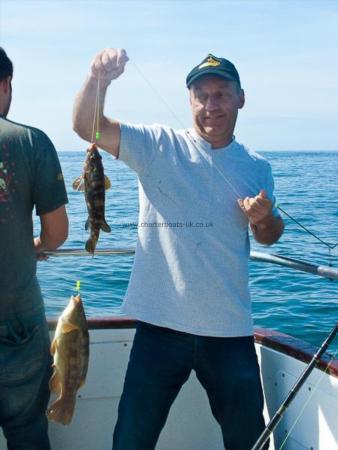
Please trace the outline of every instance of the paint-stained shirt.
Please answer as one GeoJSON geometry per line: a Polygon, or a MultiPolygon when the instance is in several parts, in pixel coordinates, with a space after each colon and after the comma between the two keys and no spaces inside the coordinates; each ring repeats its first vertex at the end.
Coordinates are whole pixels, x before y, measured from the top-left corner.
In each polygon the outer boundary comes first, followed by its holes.
{"type": "MultiPolygon", "coordinates": [[[[137,173],[139,180],[139,200],[140,206],[137,247],[133,269],[123,307],[126,314],[148,323],[198,335],[230,337],[252,335],[253,327],[248,280],[248,263],[249,251],[248,220],[237,203],[237,199],[256,196],[261,189],[265,189],[269,198],[273,201],[273,180],[269,163],[260,155],[247,149],[235,140],[224,148],[214,149],[192,129],[180,131],[157,125],[149,126],[134,126],[121,123],[121,141],[119,158],[137,173]]],[[[279,215],[275,208],[272,213],[279,215]]]]}
{"type": "Polygon", "coordinates": [[[15,123],[0,116],[0,320],[10,318],[19,314],[42,306],[42,298],[36,275],[36,256],[33,244],[33,230],[32,213],[35,206],[37,216],[49,213],[68,202],[61,169],[56,150],[47,136],[40,130],[15,123]]]}

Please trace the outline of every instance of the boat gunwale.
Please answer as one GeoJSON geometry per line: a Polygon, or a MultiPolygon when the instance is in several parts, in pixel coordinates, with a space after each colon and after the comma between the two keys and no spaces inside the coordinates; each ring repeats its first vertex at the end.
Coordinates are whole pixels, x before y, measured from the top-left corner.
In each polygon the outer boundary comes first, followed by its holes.
{"type": "MultiPolygon", "coordinates": [[[[305,363],[309,363],[316,352],[317,348],[306,342],[298,338],[273,330],[265,328],[255,328],[254,332],[255,342],[261,345],[272,349],[294,358],[305,363]]],[[[112,316],[106,317],[87,318],[89,330],[116,329],[132,329],[136,327],[137,320],[128,317],[112,316]]],[[[327,353],[318,362],[316,367],[330,375],[338,378],[338,359],[331,359],[327,353]]],[[[49,329],[52,331],[56,329],[57,319],[53,318],[48,318],[49,329]]]]}

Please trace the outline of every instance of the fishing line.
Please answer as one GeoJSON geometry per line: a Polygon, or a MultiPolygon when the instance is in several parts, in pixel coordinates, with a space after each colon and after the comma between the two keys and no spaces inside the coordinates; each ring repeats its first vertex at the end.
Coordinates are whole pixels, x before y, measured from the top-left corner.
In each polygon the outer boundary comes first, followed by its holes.
{"type": "Polygon", "coordinates": [[[338,243],[333,244],[333,243],[326,242],[310,230],[297,220],[294,218],[287,212],[278,205],[276,203],[275,207],[278,209],[289,218],[305,231],[316,239],[328,248],[328,264],[331,268],[333,266],[332,261],[332,250],[333,250],[337,247],[338,243]]]}
{"type": "Polygon", "coordinates": [[[181,126],[185,129],[185,126],[182,121],[177,115],[176,113],[160,93],[150,82],[138,66],[133,60],[129,58],[129,60],[146,83],[155,94],[162,102],[167,108],[172,115],[179,124],[181,126]]]}
{"type": "MultiPolygon", "coordinates": [[[[97,142],[100,138],[99,124],[100,112],[100,108],[99,110],[100,104],[100,78],[98,77],[97,81],[97,85],[95,102],[93,119],[92,132],[91,142],[94,142],[94,136],[97,142]]],[[[84,180],[84,175],[83,173],[75,180],[78,180],[78,187],[74,190],[79,191],[82,183],[84,180]]],[[[78,295],[80,295],[81,280],[76,280],[76,284],[75,289],[78,295]]],[[[78,272],[86,262],[85,259],[81,264],[76,267],[78,272]]],[[[84,239],[84,230],[82,230],[83,241],[84,239]]]]}
{"type": "Polygon", "coordinates": [[[77,280],[76,282],[76,286],[75,289],[78,295],[80,295],[80,290],[81,284],[80,280],[77,280]]]}
{"type": "MultiPolygon", "coordinates": [[[[323,244],[329,249],[329,265],[332,266],[331,261],[331,252],[338,244],[333,244],[326,242],[302,224],[283,209],[276,203],[273,206],[279,210],[292,220],[305,231],[311,235],[323,244]]],[[[214,163],[213,166],[232,190],[235,194],[237,198],[243,198],[243,197],[228,179],[220,168],[214,163]]],[[[186,132],[190,137],[192,142],[194,143],[195,147],[201,155],[201,152],[198,147],[196,139],[192,136],[188,129],[186,132]]]]}
{"type": "Polygon", "coordinates": [[[338,352],[338,348],[330,359],[325,369],[311,391],[311,393],[303,405],[298,416],[297,416],[295,420],[279,448],[279,450],[283,450],[282,449],[286,443],[287,440],[290,436],[292,432],[304,413],[305,410],[308,405],[312,399],[314,395],[318,389],[319,385],[323,380],[325,375],[326,375],[329,368],[329,364],[334,360],[338,352]]]}
{"type": "MultiPolygon", "coordinates": [[[[223,179],[231,189],[235,195],[236,199],[244,197],[238,192],[238,191],[235,187],[228,179],[220,168],[214,163],[213,166],[221,176],[223,179]]],[[[206,160],[205,156],[203,154],[199,148],[196,140],[191,134],[189,130],[186,130],[186,133],[197,150],[202,157],[206,160]]]]}
{"type": "Polygon", "coordinates": [[[98,76],[97,82],[97,86],[95,102],[94,113],[92,131],[92,135],[91,142],[94,142],[94,135],[96,141],[100,139],[99,124],[100,111],[99,109],[100,89],[100,79],[98,76]],[[96,132],[95,129],[95,124],[96,126],[96,132]]]}
{"type": "Polygon", "coordinates": [[[97,91],[97,109],[96,107],[97,112],[96,121],[97,125],[96,129],[95,138],[97,141],[100,139],[99,122],[100,116],[100,79],[98,76],[97,91]]]}
{"type": "Polygon", "coordinates": [[[338,243],[333,244],[331,243],[326,242],[319,237],[314,233],[312,232],[302,224],[294,218],[288,213],[284,210],[278,205],[274,205],[282,212],[293,221],[308,233],[314,237],[319,241],[329,248],[331,250],[335,248],[338,244],[338,243]]]}
{"type": "MultiPolygon", "coordinates": [[[[338,245],[338,242],[334,244],[325,241],[318,236],[293,217],[287,212],[282,208],[276,204],[273,206],[280,211],[293,221],[307,233],[312,236],[328,248],[329,254],[329,265],[332,266],[331,259],[331,250],[335,249],[338,245]]],[[[150,82],[135,62],[131,58],[130,61],[140,75],[148,85],[150,88],[167,108],[173,116],[178,123],[184,128],[186,127],[181,120],[173,110],[168,103],[164,98],[159,92],[150,82]]],[[[244,198],[233,185],[215,163],[213,166],[221,176],[226,183],[231,189],[237,198],[244,198]]],[[[188,130],[185,132],[191,137],[191,141],[194,143],[195,147],[199,152],[201,154],[196,141],[188,130]]]]}

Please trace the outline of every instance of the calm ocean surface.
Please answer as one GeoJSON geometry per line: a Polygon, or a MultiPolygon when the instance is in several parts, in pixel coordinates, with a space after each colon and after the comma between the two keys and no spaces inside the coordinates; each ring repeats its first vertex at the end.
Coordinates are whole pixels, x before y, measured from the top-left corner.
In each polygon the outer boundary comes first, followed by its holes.
{"type": "MultiPolygon", "coordinates": [[[[250,279],[255,325],[270,328],[296,336],[316,345],[320,343],[338,319],[338,303],[337,282],[270,264],[250,262],[250,279]]],[[[261,152],[271,163],[275,180],[275,193],[279,205],[325,241],[335,244],[338,240],[337,226],[338,216],[338,152],[261,152]]],[[[127,287],[134,256],[96,256],[92,257],[52,257],[38,265],[38,275],[43,292],[48,316],[58,316],[75,290],[76,281],[81,280],[81,293],[88,317],[120,314],[120,306],[127,287]]],[[[98,248],[133,248],[136,242],[137,230],[138,212],[138,197],[136,176],[125,165],[102,153],[105,172],[112,181],[112,189],[107,192],[106,207],[106,218],[112,229],[110,234],[101,232],[98,248]]],[[[70,236],[63,248],[83,248],[87,237],[84,227],[87,215],[83,194],[72,190],[72,180],[81,173],[85,152],[59,152],[60,159],[69,196],[68,212],[70,220],[70,236]]],[[[252,241],[252,250],[270,252],[301,259],[316,264],[329,265],[328,249],[285,216],[286,231],[279,242],[269,249],[252,241]]],[[[330,262],[338,270],[338,247],[332,251],[330,262]]]]}

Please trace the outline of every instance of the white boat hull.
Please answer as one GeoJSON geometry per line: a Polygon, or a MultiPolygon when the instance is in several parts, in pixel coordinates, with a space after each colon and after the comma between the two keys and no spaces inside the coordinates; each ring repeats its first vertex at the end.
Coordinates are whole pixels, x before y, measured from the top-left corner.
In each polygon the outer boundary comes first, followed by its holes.
{"type": "MultiPolygon", "coordinates": [[[[112,431],[117,418],[117,409],[123,385],[124,378],[134,334],[134,329],[132,325],[128,328],[116,328],[90,329],[90,363],[86,384],[78,393],[76,408],[72,423],[67,427],[54,423],[50,423],[50,436],[53,450],[110,450],[112,445],[112,431]]],[[[283,450],[338,450],[338,381],[337,374],[330,375],[319,369],[315,369],[291,405],[277,429],[271,442],[270,449],[278,449],[283,445],[283,450]],[[283,441],[288,433],[291,433],[284,445],[283,441]]],[[[157,445],[156,450],[222,450],[223,446],[221,432],[211,413],[206,394],[193,373],[182,389],[171,410],[168,420],[157,445]]],[[[256,347],[262,371],[262,377],[266,401],[266,421],[270,418],[280,405],[306,365],[303,361],[256,342],[256,347]]],[[[0,435],[0,449],[6,448],[4,439],[0,435]]]]}

